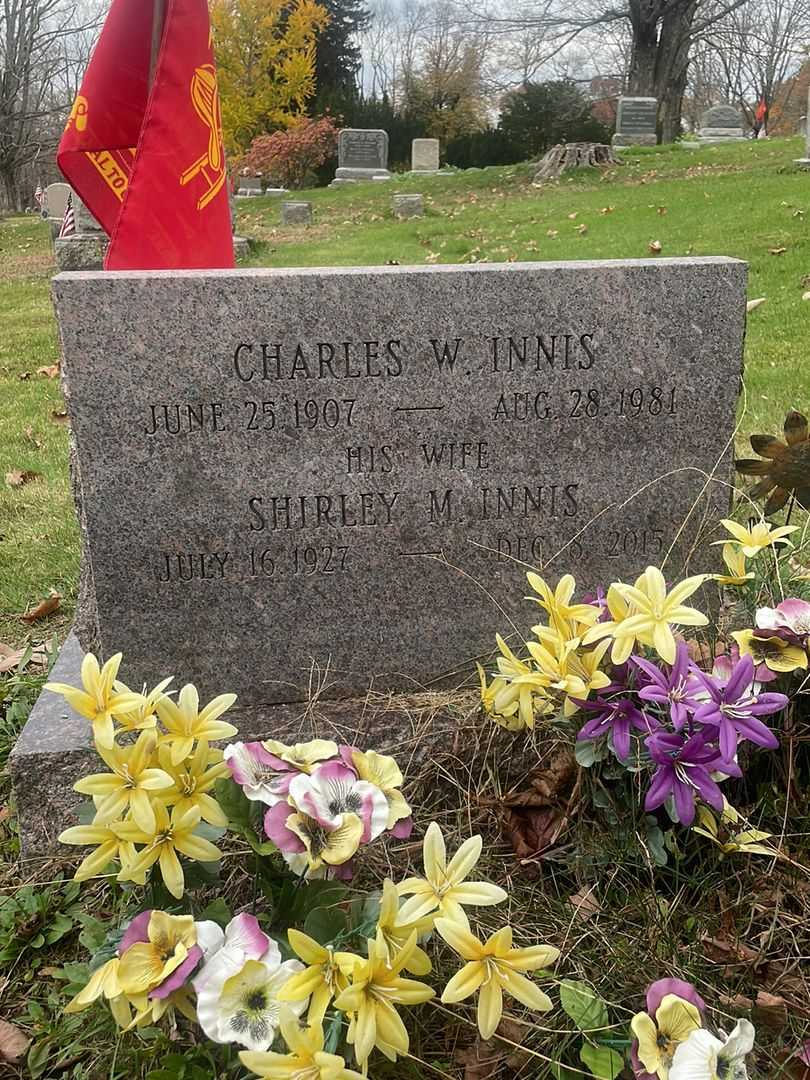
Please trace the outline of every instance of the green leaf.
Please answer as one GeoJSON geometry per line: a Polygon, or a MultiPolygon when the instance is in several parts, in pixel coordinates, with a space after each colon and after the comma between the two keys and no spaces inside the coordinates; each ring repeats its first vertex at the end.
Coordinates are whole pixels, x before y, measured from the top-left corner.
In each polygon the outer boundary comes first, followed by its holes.
{"type": "Polygon", "coordinates": [[[585,1043],[580,1050],[580,1057],[582,1061],[591,1071],[592,1075],[602,1080],[615,1080],[624,1067],[624,1058],[614,1050],[601,1046],[596,1046],[585,1043]]]}
{"type": "Polygon", "coordinates": [[[248,830],[252,831],[251,816],[251,803],[244,794],[243,789],[230,778],[220,778],[215,785],[215,799],[228,817],[230,825],[235,831],[242,832],[248,830]]]}
{"type": "Polygon", "coordinates": [[[581,1080],[581,1073],[578,1071],[574,1071],[559,1063],[552,1063],[550,1067],[552,1075],[556,1080],[581,1080]]]}
{"type": "Polygon", "coordinates": [[[647,841],[651,856],[657,866],[666,866],[668,859],[665,843],[665,837],[663,831],[657,826],[650,827],[647,833],[647,841]]]}
{"type": "Polygon", "coordinates": [[[304,932],[320,944],[325,946],[346,931],[346,915],[339,907],[319,907],[309,912],[304,923],[304,932]]]}
{"type": "Polygon", "coordinates": [[[202,912],[200,916],[200,920],[207,920],[215,922],[223,929],[231,921],[231,914],[230,910],[225,902],[222,898],[217,898],[208,905],[202,912]]]}
{"type": "Polygon", "coordinates": [[[88,913],[81,913],[77,917],[83,928],[79,935],[79,941],[91,954],[100,949],[106,940],[107,932],[104,923],[88,913]]]}
{"type": "Polygon", "coordinates": [[[581,1031],[590,1032],[605,1028],[608,1024],[608,1013],[606,1004],[591,987],[582,982],[571,980],[562,980],[559,988],[561,1005],[566,1013],[581,1031]]]}
{"type": "Polygon", "coordinates": [[[27,1064],[32,1077],[36,1079],[44,1073],[50,1063],[53,1047],[51,1041],[46,1039],[41,1041],[34,1043],[29,1050],[27,1057],[27,1064]]]}
{"type": "Polygon", "coordinates": [[[576,742],[574,752],[577,763],[582,767],[589,768],[602,759],[605,755],[604,749],[595,740],[583,740],[576,742]]]}

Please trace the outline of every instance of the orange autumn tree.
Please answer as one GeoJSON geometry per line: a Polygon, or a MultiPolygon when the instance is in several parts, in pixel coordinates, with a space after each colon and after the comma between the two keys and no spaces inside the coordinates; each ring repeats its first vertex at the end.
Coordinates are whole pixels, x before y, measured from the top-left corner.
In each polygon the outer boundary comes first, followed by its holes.
{"type": "Polygon", "coordinates": [[[326,9],[313,0],[211,0],[211,19],[218,70],[224,139],[227,152],[236,155],[243,153],[256,135],[292,126],[303,116],[306,103],[315,91],[315,47],[318,33],[324,29],[329,19],[326,9]]]}

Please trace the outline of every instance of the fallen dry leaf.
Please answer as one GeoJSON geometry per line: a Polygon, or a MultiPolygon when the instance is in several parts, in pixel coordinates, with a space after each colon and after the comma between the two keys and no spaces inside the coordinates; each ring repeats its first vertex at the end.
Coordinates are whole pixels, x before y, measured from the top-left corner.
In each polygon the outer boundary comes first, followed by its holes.
{"type": "Polygon", "coordinates": [[[763,960],[758,952],[741,942],[735,942],[725,938],[711,936],[704,934],[700,939],[703,945],[705,955],[710,961],[726,965],[723,969],[723,975],[728,978],[739,974],[739,967],[767,967],[767,961],[763,960]]]}
{"type": "Polygon", "coordinates": [[[803,301],[807,301],[810,300],[810,291],[807,291],[803,293],[802,298],[803,301]]]}
{"type": "Polygon", "coordinates": [[[42,478],[42,474],[29,470],[11,470],[5,474],[5,481],[8,487],[18,488],[23,486],[28,483],[42,478]]]}
{"type": "Polygon", "coordinates": [[[32,610],[21,615],[22,620],[30,624],[40,619],[44,618],[58,610],[61,602],[61,595],[52,589],[49,596],[41,600],[32,610]]]}
{"type": "Polygon", "coordinates": [[[604,215],[614,212],[615,207],[609,205],[601,208],[599,212],[604,215]]]}
{"type": "Polygon", "coordinates": [[[0,1060],[12,1065],[16,1064],[22,1061],[31,1041],[20,1028],[0,1018],[0,1060]]]}
{"type": "Polygon", "coordinates": [[[751,312],[766,302],[767,298],[765,297],[761,297],[759,298],[753,299],[747,302],[746,308],[747,312],[751,312]]]}
{"type": "MultiPolygon", "coordinates": [[[[26,648],[16,649],[0,642],[0,674],[15,670],[25,654],[26,648]]],[[[42,666],[48,663],[48,652],[41,648],[32,649],[30,660],[31,665],[42,666]]]]}
{"type": "Polygon", "coordinates": [[[660,253],[662,250],[662,243],[658,240],[649,241],[649,245],[648,245],[650,252],[655,253],[660,253]]]}
{"type": "Polygon", "coordinates": [[[585,235],[588,230],[588,226],[584,223],[583,223],[576,227],[574,231],[580,235],[585,235]]]}
{"type": "Polygon", "coordinates": [[[27,426],[24,432],[24,435],[27,441],[31,443],[36,449],[42,449],[42,442],[36,437],[32,426],[27,426]]]}
{"type": "Polygon", "coordinates": [[[578,212],[573,212],[567,215],[569,220],[575,220],[578,216],[578,212]]]}
{"type": "Polygon", "coordinates": [[[504,1075],[504,1070],[508,1070],[510,1074],[524,1069],[531,1059],[531,1055],[520,1048],[525,1039],[525,1028],[507,1018],[502,1018],[493,1038],[486,1041],[477,1036],[474,1043],[457,1051],[455,1055],[456,1064],[464,1067],[463,1080],[491,1080],[504,1075]]]}
{"type": "Polygon", "coordinates": [[[781,247],[777,247],[769,248],[768,250],[771,255],[780,255],[786,252],[787,248],[783,246],[781,247]]]}
{"type": "Polygon", "coordinates": [[[52,410],[50,415],[53,422],[60,424],[64,424],[69,422],[67,410],[52,410]]]}
{"type": "Polygon", "coordinates": [[[767,1027],[773,1030],[782,1030],[787,1024],[788,1018],[787,1003],[783,997],[761,990],[757,994],[754,1006],[754,1018],[757,1024],[767,1027]]]}
{"type": "Polygon", "coordinates": [[[19,379],[22,381],[30,380],[31,376],[31,373],[27,371],[19,373],[19,379]]]}
{"type": "Polygon", "coordinates": [[[546,235],[549,237],[556,237],[558,234],[558,230],[550,229],[548,229],[546,235]]]}
{"type": "Polygon", "coordinates": [[[60,373],[60,364],[58,361],[56,363],[47,366],[43,366],[37,369],[37,374],[52,379],[57,378],[60,373]]]}
{"type": "Polygon", "coordinates": [[[668,213],[668,208],[665,206],[658,206],[656,211],[658,215],[663,216],[668,213]]]}
{"type": "Polygon", "coordinates": [[[593,894],[593,887],[587,886],[583,886],[580,890],[569,898],[568,902],[574,909],[575,915],[581,919],[586,920],[597,914],[601,911],[601,906],[593,894]]]}

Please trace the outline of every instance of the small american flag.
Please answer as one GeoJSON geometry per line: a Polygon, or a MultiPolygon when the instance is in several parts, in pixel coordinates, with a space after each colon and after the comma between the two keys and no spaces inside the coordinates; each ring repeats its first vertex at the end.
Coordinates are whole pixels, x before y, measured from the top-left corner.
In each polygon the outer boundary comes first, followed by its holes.
{"type": "Polygon", "coordinates": [[[72,235],[76,233],[75,217],[72,199],[72,193],[68,193],[65,211],[59,233],[59,238],[64,238],[72,235]]]}
{"type": "Polygon", "coordinates": [[[38,207],[42,207],[44,196],[44,191],[39,183],[34,193],[34,198],[36,202],[38,207]]]}

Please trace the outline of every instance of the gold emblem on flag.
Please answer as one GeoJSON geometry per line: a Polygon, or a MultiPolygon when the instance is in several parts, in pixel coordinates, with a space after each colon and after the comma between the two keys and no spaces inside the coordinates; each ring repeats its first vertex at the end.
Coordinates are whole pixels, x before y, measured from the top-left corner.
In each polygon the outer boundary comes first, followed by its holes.
{"type": "Polygon", "coordinates": [[[190,90],[193,106],[200,119],[209,130],[208,146],[206,152],[197,159],[180,177],[180,185],[184,186],[201,174],[207,186],[197,203],[197,209],[202,210],[213,200],[225,183],[226,174],[222,143],[220,108],[217,87],[216,71],[213,65],[209,64],[197,68],[192,79],[190,90]]]}
{"type": "Polygon", "coordinates": [[[87,120],[89,105],[87,98],[79,94],[75,99],[65,127],[65,131],[75,124],[76,130],[80,132],[84,131],[87,126],[87,120]]]}

